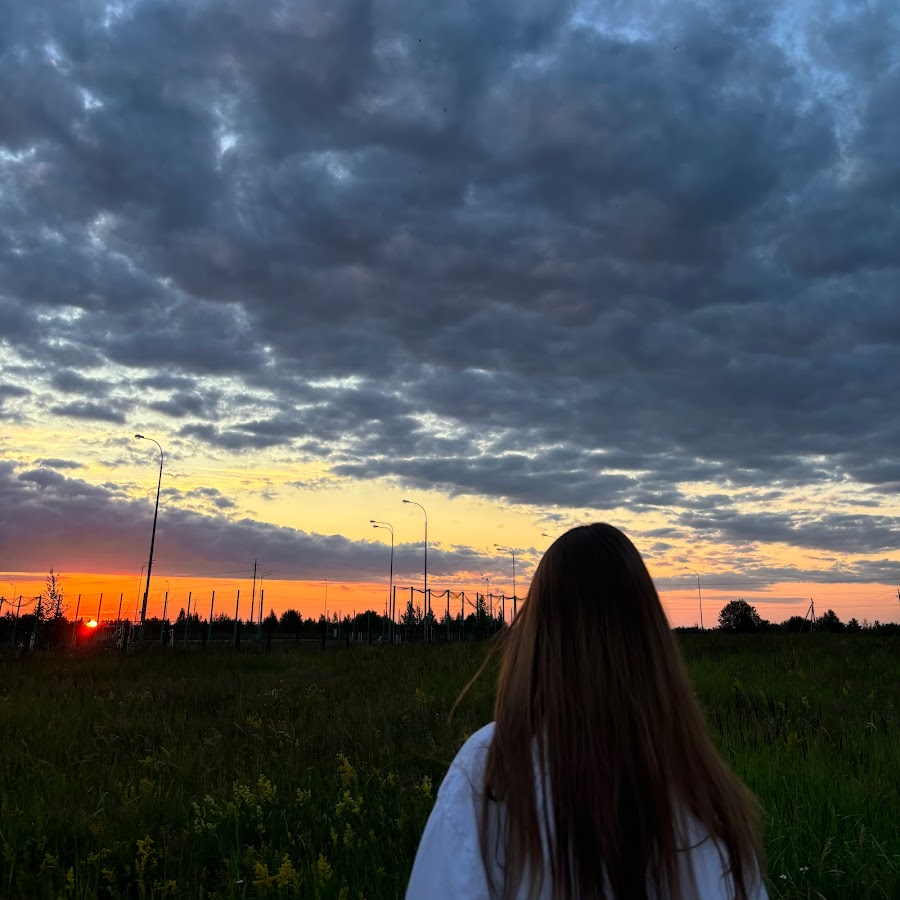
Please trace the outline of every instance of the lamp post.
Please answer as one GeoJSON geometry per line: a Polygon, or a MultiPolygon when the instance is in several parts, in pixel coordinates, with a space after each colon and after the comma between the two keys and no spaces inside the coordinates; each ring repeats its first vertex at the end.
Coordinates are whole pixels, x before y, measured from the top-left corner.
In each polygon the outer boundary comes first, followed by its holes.
{"type": "Polygon", "coordinates": [[[686,571],[692,572],[697,577],[697,584],[700,618],[700,624],[701,630],[704,630],[703,619],[701,585],[699,572],[688,567],[686,567],[686,571]]]}
{"type": "Polygon", "coordinates": [[[513,573],[513,602],[514,606],[513,619],[515,619],[517,610],[516,583],[516,573],[515,569],[516,563],[515,549],[508,547],[504,547],[498,544],[495,544],[495,548],[503,551],[511,553],[512,557],[513,573]]]}
{"type": "MultiPolygon", "coordinates": [[[[427,512],[422,504],[414,501],[403,499],[403,503],[417,506],[423,511],[424,519],[424,585],[423,589],[426,621],[427,623],[430,610],[430,605],[427,584],[427,558],[428,536],[428,525],[427,512]]],[[[428,640],[428,634],[425,639],[428,640]]]]}
{"type": "Polygon", "coordinates": [[[377,529],[390,530],[391,540],[390,565],[388,603],[387,607],[390,612],[391,626],[391,641],[393,644],[393,610],[391,605],[392,601],[393,577],[394,538],[394,532],[392,524],[375,520],[369,520],[373,527],[377,529]]]}
{"type": "Polygon", "coordinates": [[[150,551],[147,569],[147,577],[142,606],[141,615],[141,623],[140,642],[143,642],[144,632],[144,623],[146,618],[146,614],[151,576],[159,502],[164,457],[163,450],[159,442],[152,438],[148,438],[140,434],[135,434],[135,438],[149,440],[157,445],[160,455],[158,485],[151,538],[150,551]]]}

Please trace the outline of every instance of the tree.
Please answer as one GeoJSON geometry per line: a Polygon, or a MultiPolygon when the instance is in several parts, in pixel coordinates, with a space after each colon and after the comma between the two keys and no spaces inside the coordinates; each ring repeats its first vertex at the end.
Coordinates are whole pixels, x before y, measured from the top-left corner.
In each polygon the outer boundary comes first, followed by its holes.
{"type": "Polygon", "coordinates": [[[49,619],[62,619],[68,609],[64,601],[64,591],[61,578],[51,566],[46,582],[45,588],[41,595],[40,603],[43,616],[49,619]]]}
{"type": "Polygon", "coordinates": [[[832,609],[828,609],[823,615],[816,620],[816,628],[828,632],[837,633],[844,631],[844,625],[832,609]]]}
{"type": "Polygon", "coordinates": [[[846,626],[846,630],[849,632],[858,632],[862,630],[861,625],[855,617],[849,620],[846,626]]]}
{"type": "Polygon", "coordinates": [[[735,633],[750,633],[758,631],[763,627],[763,623],[755,608],[742,599],[729,602],[719,613],[719,628],[724,631],[735,633]]]}
{"type": "Polygon", "coordinates": [[[809,625],[805,617],[797,615],[794,615],[782,623],[782,628],[789,633],[799,633],[804,630],[809,630],[809,625]]]}
{"type": "Polygon", "coordinates": [[[296,641],[299,642],[303,621],[298,611],[294,609],[289,609],[282,614],[279,625],[281,630],[285,632],[293,632],[296,641]]]}
{"type": "Polygon", "coordinates": [[[279,622],[278,618],[273,609],[270,612],[265,618],[262,623],[262,628],[265,633],[272,633],[277,630],[279,622]]]}

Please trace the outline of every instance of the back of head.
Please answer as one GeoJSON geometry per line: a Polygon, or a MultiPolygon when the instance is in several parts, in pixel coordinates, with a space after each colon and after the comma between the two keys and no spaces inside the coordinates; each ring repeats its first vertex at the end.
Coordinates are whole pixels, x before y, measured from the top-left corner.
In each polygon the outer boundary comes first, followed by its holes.
{"type": "Polygon", "coordinates": [[[574,528],[555,541],[539,563],[522,610],[509,630],[496,701],[494,738],[488,756],[482,828],[483,853],[497,852],[488,844],[489,794],[507,804],[506,829],[502,836],[506,880],[498,892],[512,898],[524,882],[538,889],[543,878],[549,879],[555,896],[638,898],[654,894],[678,898],[689,819],[716,840],[727,855],[736,898],[744,898],[758,852],[756,803],[718,756],[708,736],[668,622],[650,576],[636,548],[622,532],[606,523],[574,528]],[[549,837],[549,854],[542,848],[541,833],[549,837]],[[536,762],[543,778],[536,784],[536,762]],[[539,800],[538,784],[548,800],[539,800]]]}

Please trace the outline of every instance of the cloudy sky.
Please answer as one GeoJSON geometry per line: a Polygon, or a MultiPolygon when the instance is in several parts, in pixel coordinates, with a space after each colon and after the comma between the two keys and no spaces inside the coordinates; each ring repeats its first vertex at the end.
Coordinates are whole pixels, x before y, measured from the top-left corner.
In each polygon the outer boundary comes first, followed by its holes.
{"type": "Polygon", "coordinates": [[[154,571],[170,577],[244,578],[255,556],[276,580],[380,585],[387,572],[387,547],[368,520],[387,520],[396,528],[398,578],[421,577],[423,516],[404,496],[428,508],[433,587],[478,584],[482,572],[510,587],[512,559],[495,542],[518,551],[518,594],[548,538],[574,523],[601,519],[623,526],[647,557],[675,619],[694,619],[695,569],[720,601],[746,595],[803,613],[812,587],[846,616],[898,618],[900,570],[900,363],[900,8],[891,0],[850,6],[833,2],[577,2],[514,0],[435,4],[429,0],[5,0],[0,43],[0,563],[6,582],[54,567],[68,573],[136,573],[147,558],[158,458],[155,445],[131,437],[139,430],[167,451],[154,571]]]}

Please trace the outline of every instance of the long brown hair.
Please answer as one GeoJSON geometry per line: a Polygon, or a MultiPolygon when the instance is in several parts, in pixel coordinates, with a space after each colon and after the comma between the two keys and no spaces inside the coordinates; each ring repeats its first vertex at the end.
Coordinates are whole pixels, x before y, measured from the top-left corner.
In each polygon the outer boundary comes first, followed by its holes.
{"type": "Polygon", "coordinates": [[[690,821],[716,842],[736,900],[746,900],[762,864],[759,811],[755,799],[725,764],[713,746],[656,589],[637,549],[621,531],[605,523],[574,528],[555,541],[540,561],[521,611],[507,632],[495,708],[495,729],[487,757],[481,825],[481,848],[485,858],[503,848],[503,884],[491,889],[504,898],[513,898],[525,883],[534,897],[548,878],[555,898],[644,898],[651,894],[679,899],[686,869],[678,863],[691,848],[690,821]],[[497,800],[506,805],[502,833],[494,828],[496,842],[490,840],[490,822],[497,823],[497,800]],[[544,786],[536,784],[535,762],[539,762],[544,786]]]}

